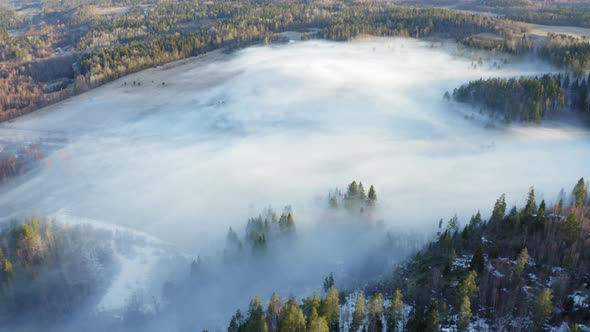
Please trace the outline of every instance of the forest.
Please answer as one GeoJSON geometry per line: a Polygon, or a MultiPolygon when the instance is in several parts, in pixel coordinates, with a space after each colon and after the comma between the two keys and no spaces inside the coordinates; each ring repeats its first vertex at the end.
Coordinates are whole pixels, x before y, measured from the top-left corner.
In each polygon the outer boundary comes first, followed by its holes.
{"type": "Polygon", "coordinates": [[[588,184],[582,177],[568,195],[563,189],[556,204],[549,206],[544,200],[538,201],[534,187],[530,188],[524,207],[508,207],[504,193],[494,203],[492,213],[486,220],[478,210],[463,226],[455,215],[445,223],[441,218],[435,239],[394,270],[388,278],[367,285],[361,290],[350,294],[340,293],[336,287],[338,283],[331,274],[324,280],[322,289],[301,300],[293,297],[280,298],[275,292],[266,305],[258,296],[253,299],[246,311],[237,310],[228,327],[228,331],[400,331],[441,331],[455,328],[460,331],[491,328],[512,331],[544,331],[551,327],[564,325],[572,331],[579,331],[590,319],[590,307],[587,302],[589,257],[588,250],[589,236],[588,184]]]}
{"type": "Polygon", "coordinates": [[[527,31],[510,20],[438,8],[418,8],[397,6],[387,3],[346,2],[324,3],[293,2],[259,3],[185,1],[172,3],[138,3],[116,2],[117,6],[128,5],[128,10],[118,15],[102,15],[97,5],[68,2],[44,1],[41,11],[32,22],[6,7],[1,7],[0,46],[0,91],[0,121],[10,119],[59,101],[128,74],[216,49],[233,49],[270,41],[272,34],[292,30],[304,32],[306,37],[342,41],[365,35],[447,39],[452,39],[474,48],[519,54],[536,52],[557,65],[579,71],[588,67],[590,52],[587,41],[566,40],[560,35],[539,46],[532,43],[526,35],[527,31]],[[493,34],[494,38],[486,38],[484,34],[493,34]],[[23,27],[25,32],[14,32],[23,27]]]}
{"type": "MultiPolygon", "coordinates": [[[[543,331],[558,326],[566,326],[575,332],[590,322],[590,306],[588,299],[589,236],[590,214],[587,181],[581,177],[570,191],[561,190],[554,205],[538,199],[535,188],[531,187],[522,207],[508,206],[506,194],[500,195],[487,219],[478,211],[464,224],[455,215],[447,221],[440,220],[431,241],[420,247],[386,274],[352,288],[332,272],[317,282],[318,286],[308,297],[294,296],[279,288],[273,293],[254,297],[247,308],[240,308],[228,320],[227,331],[430,331],[488,329],[504,328],[510,331],[543,331]]],[[[33,218],[3,228],[1,235],[2,316],[13,324],[33,311],[50,325],[92,303],[95,294],[106,286],[114,268],[113,255],[108,246],[100,244],[110,236],[109,231],[82,225],[69,226],[50,221],[33,218]],[[97,262],[101,270],[99,280],[96,274],[97,262]],[[90,261],[85,253],[93,253],[90,261]]],[[[245,273],[248,265],[265,271],[263,261],[272,262],[271,253],[279,248],[291,248],[297,242],[295,217],[292,208],[286,206],[280,214],[270,209],[247,221],[243,238],[230,227],[227,235],[223,263],[245,273]]],[[[183,282],[166,282],[162,288],[164,298],[156,311],[144,311],[145,299],[132,298],[120,323],[127,327],[144,328],[173,316],[189,314],[187,304],[201,296],[207,287],[215,287],[215,268],[213,263],[199,257],[191,262],[183,282]]],[[[342,194],[339,190],[331,192],[326,199],[326,209],[340,211],[359,217],[356,222],[371,225],[370,213],[378,202],[374,186],[365,192],[362,183],[353,181],[342,194]]]]}
{"type": "MultiPolygon", "coordinates": [[[[575,110],[584,115],[590,114],[590,88],[589,83],[590,77],[580,77],[570,73],[550,75],[546,74],[540,77],[526,77],[503,79],[498,78],[482,79],[465,84],[454,90],[451,97],[457,101],[483,107],[500,116],[505,123],[516,121],[539,123],[544,119],[552,119],[567,110],[575,110]]],[[[448,91],[445,95],[445,99],[450,99],[448,91]]]]}

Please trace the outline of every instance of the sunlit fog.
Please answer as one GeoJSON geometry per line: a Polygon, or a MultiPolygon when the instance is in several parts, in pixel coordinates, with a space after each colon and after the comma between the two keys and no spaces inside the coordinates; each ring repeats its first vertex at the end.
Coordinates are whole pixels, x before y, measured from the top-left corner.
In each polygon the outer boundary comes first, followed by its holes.
{"type": "MultiPolygon", "coordinates": [[[[590,135],[568,123],[547,121],[541,126],[491,124],[479,109],[443,100],[443,94],[470,80],[488,77],[510,77],[558,71],[541,61],[462,49],[454,44],[431,43],[408,39],[374,39],[345,43],[310,41],[268,46],[256,46],[230,53],[217,52],[127,76],[81,95],[0,125],[0,144],[40,143],[46,155],[34,168],[0,188],[0,211],[4,220],[26,216],[49,216],[67,223],[87,222],[137,233],[149,239],[138,252],[140,261],[120,255],[120,275],[98,304],[109,309],[125,305],[130,295],[141,288],[159,298],[162,276],[149,277],[159,258],[188,275],[190,261],[197,257],[211,265],[212,280],[201,297],[224,288],[224,296],[206,304],[214,313],[199,312],[199,302],[191,308],[201,328],[223,329],[237,306],[245,307],[254,294],[260,294],[266,301],[277,287],[291,291],[280,296],[300,296],[321,287],[321,280],[332,271],[338,277],[367,263],[366,256],[385,245],[379,241],[387,231],[398,235],[426,229],[422,236],[397,245],[406,249],[387,259],[401,260],[414,251],[435,232],[439,219],[458,215],[461,224],[480,209],[487,219],[495,199],[504,192],[509,206],[523,203],[528,187],[534,185],[539,197],[553,203],[562,187],[582,176],[588,177],[590,135]],[[272,280],[260,277],[252,268],[224,270],[221,259],[230,225],[242,238],[248,220],[272,207],[279,214],[289,205],[297,223],[298,249],[276,253],[272,280]],[[353,179],[375,187],[379,200],[371,219],[377,229],[356,229],[354,223],[344,225],[342,231],[316,232],[332,218],[325,215],[329,194],[337,188],[344,190],[353,179]],[[325,258],[311,258],[311,252],[325,252],[325,258]],[[348,242],[358,243],[354,252],[348,242]],[[340,241],[354,233],[349,241],[340,241]]],[[[351,284],[361,276],[348,276],[351,284]]]]}

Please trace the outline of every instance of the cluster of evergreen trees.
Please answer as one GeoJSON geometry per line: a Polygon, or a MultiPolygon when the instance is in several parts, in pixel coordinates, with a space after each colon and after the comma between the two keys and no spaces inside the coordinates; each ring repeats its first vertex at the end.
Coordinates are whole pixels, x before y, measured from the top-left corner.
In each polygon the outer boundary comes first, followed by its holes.
{"type": "Polygon", "coordinates": [[[550,35],[551,42],[545,45],[539,49],[539,53],[543,58],[547,59],[556,65],[560,67],[569,69],[578,74],[582,73],[590,67],[590,42],[584,40],[582,41],[575,38],[563,35],[550,35]]]}
{"type": "Polygon", "coordinates": [[[429,245],[395,273],[393,278],[385,282],[385,286],[377,285],[387,293],[398,288],[403,290],[408,300],[414,303],[414,311],[426,310],[434,300],[440,313],[441,326],[457,326],[460,330],[465,329],[474,317],[484,319],[494,328],[503,320],[513,320],[512,326],[502,327],[511,330],[542,330],[547,322],[556,325],[566,322],[572,326],[579,323],[587,323],[590,312],[586,306],[574,306],[572,294],[578,291],[586,292],[585,280],[590,261],[588,250],[588,235],[581,231],[588,226],[588,187],[584,179],[579,179],[569,197],[562,192],[558,201],[553,207],[549,208],[544,200],[537,202],[534,188],[530,189],[524,208],[520,209],[513,207],[508,211],[505,195],[501,195],[496,202],[489,220],[483,220],[479,211],[461,230],[457,218],[451,219],[444,230],[440,222],[438,239],[429,245]]]}
{"type": "Polygon", "coordinates": [[[232,318],[228,328],[228,332],[257,332],[261,331],[274,332],[284,331],[303,332],[323,332],[349,330],[355,332],[359,331],[382,332],[386,325],[393,330],[402,325],[404,304],[401,292],[398,290],[389,306],[385,305],[384,298],[381,293],[376,293],[366,301],[363,291],[359,292],[356,298],[354,310],[351,318],[349,312],[343,315],[340,306],[346,301],[345,294],[339,293],[334,284],[333,274],[329,275],[324,282],[324,288],[325,296],[320,298],[317,291],[314,291],[313,296],[305,297],[300,304],[294,297],[282,301],[277,293],[273,294],[265,310],[262,305],[260,299],[257,295],[251,302],[246,316],[238,309],[236,313],[232,318]]]}
{"type": "Polygon", "coordinates": [[[293,237],[296,232],[296,226],[293,212],[290,206],[286,206],[280,216],[270,208],[266,209],[263,214],[248,219],[246,227],[245,239],[241,240],[237,233],[230,226],[226,239],[226,243],[224,251],[224,258],[228,261],[234,261],[246,253],[243,248],[247,248],[257,255],[266,253],[268,242],[287,240],[293,237]]]}
{"type": "Polygon", "coordinates": [[[273,294],[265,311],[262,305],[260,299],[257,295],[251,302],[246,316],[244,316],[239,309],[232,318],[228,330],[230,332],[272,332],[287,331],[300,332],[309,331],[320,332],[339,331],[340,301],[338,290],[333,285],[327,292],[326,296],[320,299],[316,290],[313,296],[305,299],[302,304],[299,304],[296,299],[292,298],[282,302],[277,293],[273,294]]]}
{"type": "MultiPolygon", "coordinates": [[[[590,87],[588,83],[590,78],[581,77],[571,74],[559,74],[553,75],[547,74],[540,77],[525,77],[504,79],[500,78],[481,79],[476,81],[472,81],[454,90],[452,96],[456,101],[483,106],[492,111],[501,114],[507,123],[516,120],[527,122],[540,122],[546,118],[559,113],[568,107],[586,113],[590,113],[590,87]]],[[[450,94],[446,94],[444,98],[450,98],[450,94]]]]}
{"type": "Polygon", "coordinates": [[[373,184],[370,187],[367,193],[361,181],[357,184],[356,180],[355,180],[348,185],[346,193],[344,194],[338,189],[328,195],[329,206],[334,209],[345,208],[350,211],[358,212],[362,214],[367,208],[370,212],[375,208],[377,201],[377,196],[373,184]]]}
{"type": "Polygon", "coordinates": [[[556,203],[551,207],[543,200],[538,202],[534,188],[530,188],[523,208],[508,207],[505,195],[501,195],[495,203],[490,217],[486,221],[478,211],[463,227],[455,215],[445,225],[441,219],[436,239],[395,270],[391,277],[368,285],[352,299],[344,294],[338,294],[331,276],[324,281],[325,297],[320,298],[317,293],[298,302],[294,297],[282,302],[275,293],[265,311],[258,297],[251,302],[249,310],[245,315],[239,310],[232,319],[228,331],[381,331],[437,331],[453,328],[464,331],[474,327],[474,321],[483,322],[491,328],[513,331],[528,330],[543,331],[549,325],[556,326],[566,322],[574,331],[579,324],[589,324],[590,306],[574,302],[574,295],[587,296],[588,270],[590,266],[590,235],[585,231],[590,225],[590,209],[588,195],[588,185],[582,177],[567,196],[563,189],[556,203]],[[353,300],[352,313],[347,309],[353,300]]]}

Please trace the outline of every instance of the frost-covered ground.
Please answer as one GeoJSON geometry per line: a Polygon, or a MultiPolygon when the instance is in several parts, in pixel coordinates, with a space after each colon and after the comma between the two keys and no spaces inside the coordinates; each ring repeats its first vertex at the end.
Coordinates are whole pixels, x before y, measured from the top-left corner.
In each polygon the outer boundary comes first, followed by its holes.
{"type": "MultiPolygon", "coordinates": [[[[48,217],[64,224],[87,224],[97,229],[104,229],[111,232],[110,246],[114,255],[114,262],[118,268],[113,280],[97,306],[98,311],[113,311],[117,316],[121,315],[122,311],[128,304],[132,297],[138,294],[149,298],[153,298],[157,303],[161,303],[161,285],[153,284],[153,278],[157,269],[163,270],[179,257],[188,258],[180,254],[175,247],[158,239],[153,236],[130,229],[86,218],[80,218],[70,215],[68,211],[61,210],[48,217]]],[[[149,300],[145,305],[150,306],[149,300]]]]}

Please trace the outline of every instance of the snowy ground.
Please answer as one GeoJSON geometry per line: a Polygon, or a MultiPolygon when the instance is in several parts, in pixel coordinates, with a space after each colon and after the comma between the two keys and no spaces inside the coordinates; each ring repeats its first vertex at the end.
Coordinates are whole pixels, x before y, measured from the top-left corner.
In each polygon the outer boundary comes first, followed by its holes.
{"type": "Polygon", "coordinates": [[[160,289],[151,289],[153,273],[156,268],[162,268],[162,262],[166,262],[180,255],[172,245],[163,242],[153,236],[130,229],[86,218],[79,218],[71,215],[66,211],[62,210],[48,217],[61,223],[68,224],[87,224],[99,229],[109,230],[113,233],[111,244],[118,270],[110,286],[97,306],[97,310],[120,312],[126,305],[131,297],[138,292],[147,297],[160,301],[160,289]]]}

